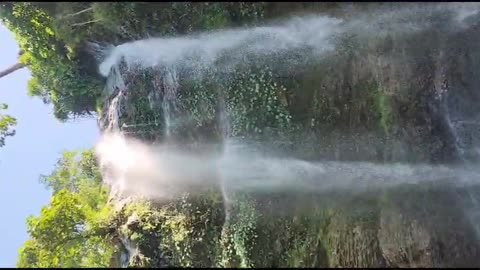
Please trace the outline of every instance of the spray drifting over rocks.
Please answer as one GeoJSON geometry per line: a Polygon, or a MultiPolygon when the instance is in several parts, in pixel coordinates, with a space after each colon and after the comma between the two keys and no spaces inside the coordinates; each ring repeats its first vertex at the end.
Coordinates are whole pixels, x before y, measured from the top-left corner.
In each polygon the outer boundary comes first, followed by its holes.
{"type": "Polygon", "coordinates": [[[199,71],[204,68],[211,68],[216,65],[221,58],[228,56],[229,60],[217,69],[221,70],[231,68],[240,63],[249,55],[255,58],[259,56],[284,57],[296,50],[296,57],[318,57],[323,53],[335,50],[335,36],[343,34],[368,35],[382,36],[395,33],[399,34],[412,32],[421,30],[432,25],[431,18],[446,13],[453,13],[452,27],[460,27],[466,24],[466,20],[480,11],[480,5],[473,3],[441,5],[430,4],[409,6],[390,9],[385,8],[353,15],[354,17],[347,21],[337,18],[326,16],[316,16],[294,17],[278,25],[262,26],[242,29],[224,30],[181,37],[163,38],[152,38],[125,43],[114,47],[105,47],[100,55],[107,55],[99,67],[100,73],[104,76],[108,76],[113,68],[123,59],[128,66],[145,68],[158,66],[175,67],[189,67],[199,71]]]}
{"type": "Polygon", "coordinates": [[[221,155],[208,157],[200,154],[191,154],[170,146],[150,146],[134,139],[130,139],[118,134],[104,135],[95,148],[100,157],[100,163],[107,173],[105,179],[115,190],[133,197],[140,197],[156,200],[170,200],[186,192],[193,193],[202,191],[207,188],[223,184],[225,192],[274,191],[289,190],[326,192],[330,190],[345,190],[358,192],[404,184],[417,184],[423,182],[436,182],[443,183],[451,181],[457,185],[478,184],[480,173],[479,169],[463,168],[455,168],[443,166],[392,164],[377,164],[361,162],[354,163],[330,162],[310,162],[294,159],[270,157],[257,152],[247,145],[236,142],[227,142],[225,152],[221,155]]]}
{"type": "MultiPolygon", "coordinates": [[[[306,59],[319,57],[336,49],[336,37],[344,34],[385,36],[392,33],[399,34],[419,31],[433,24],[429,19],[434,14],[453,12],[453,27],[462,27],[471,16],[478,13],[479,5],[426,5],[407,8],[378,11],[366,14],[360,14],[347,21],[341,19],[324,16],[296,17],[276,26],[266,26],[243,29],[219,31],[175,38],[153,38],[131,42],[114,47],[99,68],[101,75],[109,76],[110,84],[119,89],[119,93],[110,104],[107,121],[111,124],[106,131],[118,132],[118,100],[125,89],[121,76],[111,76],[118,73],[118,67],[121,62],[125,63],[128,69],[165,68],[165,74],[162,106],[167,137],[170,135],[170,124],[175,121],[175,103],[179,85],[178,70],[188,69],[198,76],[205,70],[230,71],[243,62],[261,57],[274,59],[287,58],[293,60],[289,64],[300,63],[306,59]],[[422,18],[417,14],[427,11],[422,18]]],[[[235,146],[226,142],[224,153],[214,158],[191,154],[176,150],[173,146],[165,145],[154,147],[118,135],[106,134],[97,146],[97,151],[106,170],[106,182],[125,193],[163,199],[171,198],[184,191],[195,191],[196,187],[221,182],[229,189],[256,189],[295,188],[324,190],[330,188],[360,188],[409,182],[430,181],[441,178],[466,177],[470,173],[442,167],[395,165],[378,165],[366,163],[313,163],[291,159],[267,158],[257,154],[236,153],[235,146]]],[[[240,149],[249,148],[240,144],[240,149]]]]}
{"type": "Polygon", "coordinates": [[[246,54],[261,55],[270,55],[276,53],[285,53],[297,48],[312,47],[317,53],[333,48],[327,40],[334,33],[338,31],[341,20],[327,17],[313,17],[309,18],[296,18],[281,26],[268,26],[237,30],[228,30],[206,34],[175,38],[154,38],[126,43],[115,47],[110,54],[100,66],[100,74],[108,76],[112,68],[123,58],[129,66],[138,66],[145,68],[156,66],[171,66],[176,67],[187,65],[196,69],[200,69],[213,66],[219,59],[227,53],[232,57],[231,62],[239,62],[246,54]]]}

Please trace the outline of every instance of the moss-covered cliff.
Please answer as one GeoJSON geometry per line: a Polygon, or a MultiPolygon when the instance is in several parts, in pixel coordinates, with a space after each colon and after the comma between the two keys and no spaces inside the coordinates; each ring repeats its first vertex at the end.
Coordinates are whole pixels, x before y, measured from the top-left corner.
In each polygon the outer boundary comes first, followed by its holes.
{"type": "MultiPolygon", "coordinates": [[[[177,118],[191,120],[171,128],[175,134],[171,139],[181,144],[213,142],[221,146],[224,132],[234,137],[257,140],[265,152],[311,160],[324,160],[455,164],[463,161],[476,159],[473,141],[458,134],[455,122],[475,118],[479,111],[472,106],[478,99],[475,86],[479,77],[470,74],[476,70],[476,54],[473,45],[478,27],[477,17],[471,18],[467,25],[458,25],[454,11],[419,9],[425,11],[426,23],[415,17],[420,27],[417,31],[401,30],[375,33],[348,31],[336,37],[335,50],[300,66],[290,65],[287,73],[278,61],[257,61],[252,65],[239,67],[234,74],[209,74],[200,80],[178,73],[177,118]],[[221,111],[226,111],[229,119],[227,132],[221,111]]],[[[411,184],[358,193],[340,190],[325,193],[313,192],[259,192],[235,194],[232,202],[223,204],[220,191],[207,195],[154,206],[142,212],[135,212],[135,221],[125,223],[129,229],[124,236],[136,243],[138,251],[130,260],[131,265],[153,266],[282,267],[444,267],[477,266],[478,246],[477,221],[473,219],[478,187],[456,187],[449,182],[435,184],[411,184]]],[[[123,92],[117,125],[130,135],[149,141],[165,141],[166,128],[160,105],[164,102],[165,84],[160,83],[171,75],[166,70],[117,72],[124,80],[123,92]]],[[[106,101],[101,118],[105,126],[110,123],[106,112],[111,111],[112,103],[106,101]]],[[[345,11],[323,8],[323,13],[349,15],[345,11]]],[[[128,217],[128,211],[119,213],[128,217]]]]}
{"type": "MultiPolygon", "coordinates": [[[[169,143],[197,153],[222,155],[227,138],[257,142],[260,152],[312,161],[393,163],[458,165],[478,161],[477,131],[467,124],[478,120],[480,95],[477,90],[480,80],[477,73],[480,56],[476,51],[479,36],[480,16],[476,14],[463,18],[464,12],[453,5],[390,4],[264,3],[120,3],[110,6],[95,2],[83,15],[94,21],[84,32],[76,29],[69,33],[67,25],[56,25],[59,39],[77,49],[88,47],[79,40],[86,40],[117,45],[151,35],[169,37],[234,27],[273,24],[295,16],[326,15],[344,20],[344,30],[331,35],[329,41],[334,47],[320,55],[304,53],[312,48],[302,48],[279,57],[242,55],[247,60],[233,69],[222,69],[235,52],[228,52],[200,76],[190,69],[172,69],[164,66],[136,67],[123,61],[114,66],[106,80],[106,88],[90,92],[97,103],[78,107],[75,112],[91,111],[96,105],[100,128],[106,132],[117,131],[148,143],[169,143]]],[[[297,191],[292,190],[233,192],[226,201],[224,188],[220,184],[211,190],[189,194],[172,201],[143,201],[111,193],[111,204],[116,206],[101,225],[110,229],[106,235],[117,248],[110,266],[160,267],[478,267],[480,251],[477,224],[479,188],[476,184],[460,185],[461,175],[455,179],[435,179],[429,182],[380,187],[363,190],[345,189],[297,191]]],[[[69,5],[43,6],[59,23],[58,14],[71,13],[69,5]]]]}
{"type": "Polygon", "coordinates": [[[238,195],[229,209],[228,219],[225,219],[221,197],[213,195],[194,198],[185,198],[160,206],[144,206],[132,212],[125,210],[119,214],[131,217],[122,226],[123,237],[128,238],[137,248],[136,254],[131,254],[130,265],[151,267],[164,266],[205,267],[478,267],[477,257],[480,251],[478,243],[476,220],[472,220],[470,209],[476,209],[478,188],[453,188],[449,186],[399,186],[388,190],[353,195],[347,192],[329,193],[290,192],[246,194],[238,195]]]}
{"type": "MultiPolygon", "coordinates": [[[[440,10],[427,10],[423,8],[430,22],[415,21],[417,30],[398,30],[397,22],[385,22],[386,26],[377,34],[352,28],[334,37],[335,50],[317,59],[310,59],[306,62],[295,63],[288,60],[262,59],[255,58],[253,62],[227,74],[212,72],[201,79],[192,79],[191,74],[177,72],[178,112],[184,121],[179,121],[177,139],[201,134],[201,130],[209,129],[208,138],[217,137],[211,134],[221,132],[221,110],[227,110],[231,135],[271,141],[281,141],[280,148],[288,147],[300,157],[310,159],[321,159],[420,162],[458,162],[465,158],[474,158],[476,154],[472,151],[467,138],[456,133],[455,124],[475,118],[478,112],[472,105],[479,98],[474,89],[478,77],[470,74],[476,69],[475,50],[472,46],[478,26],[473,18],[465,25],[460,26],[456,19],[456,13],[440,10]]],[[[117,126],[136,124],[158,123],[147,127],[158,136],[165,131],[161,105],[163,101],[162,91],[166,91],[165,81],[170,76],[169,71],[151,69],[147,71],[118,71],[124,80],[122,104],[115,106],[123,108],[117,126]]],[[[105,123],[110,123],[107,115],[110,104],[107,100],[100,116],[105,123]]],[[[147,128],[141,128],[137,134],[147,134],[147,128]]],[[[372,25],[380,23],[375,20],[372,25]]]]}

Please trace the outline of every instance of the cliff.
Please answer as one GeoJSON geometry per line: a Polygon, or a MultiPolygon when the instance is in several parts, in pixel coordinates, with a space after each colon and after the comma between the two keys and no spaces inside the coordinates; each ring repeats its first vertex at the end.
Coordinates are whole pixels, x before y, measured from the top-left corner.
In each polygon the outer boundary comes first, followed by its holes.
{"type": "Polygon", "coordinates": [[[478,267],[479,245],[479,116],[480,86],[478,44],[480,40],[480,5],[472,3],[192,3],[128,3],[19,3],[7,2],[0,4],[1,21],[16,35],[23,53],[18,61],[32,71],[29,93],[54,106],[54,116],[63,121],[82,116],[96,116],[103,135],[94,151],[65,152],[52,174],[41,179],[53,192],[52,199],[38,217],[30,217],[27,222],[30,237],[20,251],[18,267],[173,267],[478,267]]]}
{"type": "MultiPolygon", "coordinates": [[[[321,12],[347,21],[343,31],[332,35],[334,48],[315,58],[311,54],[292,56],[296,51],[274,59],[270,56],[258,57],[232,70],[223,68],[221,60],[214,62],[218,67],[197,78],[186,70],[173,70],[160,65],[149,68],[129,66],[127,59],[109,72],[105,101],[100,118],[100,126],[107,131],[117,130],[146,142],[175,144],[193,151],[221,153],[227,139],[256,140],[260,152],[312,161],[369,162],[380,164],[423,164],[455,166],[476,162],[478,158],[477,126],[480,76],[476,75],[478,57],[475,46],[478,42],[480,21],[477,15],[460,17],[458,10],[438,7],[415,6],[391,11],[387,8],[350,12],[323,8],[321,12]],[[362,18],[368,11],[374,19],[362,18]]],[[[439,176],[424,182],[380,187],[357,191],[349,187],[323,191],[288,190],[236,192],[227,203],[219,187],[201,195],[188,195],[172,202],[153,203],[141,211],[119,211],[123,219],[122,236],[135,245],[135,252],[128,252],[130,266],[266,267],[477,267],[480,249],[476,223],[478,184],[458,185],[462,175],[439,176]]]]}

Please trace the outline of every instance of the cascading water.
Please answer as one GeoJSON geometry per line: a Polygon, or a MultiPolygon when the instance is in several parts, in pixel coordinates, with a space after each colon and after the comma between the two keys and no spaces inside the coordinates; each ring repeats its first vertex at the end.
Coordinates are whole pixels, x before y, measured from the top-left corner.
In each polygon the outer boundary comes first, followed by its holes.
{"type": "MultiPolygon", "coordinates": [[[[318,52],[328,49],[329,45],[328,38],[340,22],[339,20],[325,17],[298,19],[293,20],[282,27],[262,27],[251,29],[227,31],[205,35],[201,35],[197,38],[152,39],[140,41],[117,46],[100,66],[100,70],[103,75],[116,74],[120,59],[123,59],[130,70],[135,69],[152,67],[165,70],[160,74],[164,77],[154,82],[155,91],[162,91],[162,104],[164,128],[166,139],[171,136],[173,125],[179,121],[176,117],[178,91],[179,87],[177,69],[182,68],[193,69],[193,74],[202,76],[203,72],[208,69],[220,70],[240,63],[244,53],[237,51],[225,66],[219,67],[213,67],[217,60],[229,53],[240,48],[244,48],[246,53],[257,55],[269,54],[281,52],[288,52],[306,45],[315,47],[318,52]],[[148,51],[155,54],[143,54],[148,51]],[[193,59],[198,59],[194,62],[189,61],[193,59]]],[[[110,125],[118,125],[117,100],[122,97],[119,91],[110,104],[109,110],[110,125]]],[[[229,137],[228,118],[225,104],[219,113],[224,136],[229,137]]],[[[108,79],[120,85],[123,81],[122,76],[110,75],[108,79]]],[[[116,131],[116,129],[109,126],[108,131],[116,131]]],[[[120,181],[123,177],[115,181],[120,181]]]]}
{"type": "Polygon", "coordinates": [[[100,125],[105,127],[105,129],[114,132],[120,132],[119,120],[121,112],[120,111],[119,101],[124,98],[124,94],[126,87],[123,79],[117,66],[111,70],[110,77],[108,77],[105,89],[107,90],[107,95],[113,96],[112,100],[109,105],[107,109],[107,116],[103,119],[99,119],[99,121],[105,123],[100,125]]]}
{"type": "Polygon", "coordinates": [[[131,139],[124,138],[120,135],[106,136],[98,145],[97,150],[104,163],[108,164],[110,169],[121,175],[114,175],[116,183],[122,186],[123,190],[132,195],[144,196],[153,199],[171,199],[185,191],[196,193],[195,187],[206,185],[216,185],[217,183],[207,181],[214,170],[219,173],[227,191],[225,195],[226,202],[230,201],[229,192],[242,191],[304,190],[322,192],[341,189],[359,192],[403,184],[416,184],[424,182],[434,182],[443,183],[455,180],[452,184],[460,186],[480,184],[480,169],[471,167],[459,167],[396,164],[384,165],[369,163],[315,162],[308,162],[300,160],[266,157],[256,152],[253,148],[241,143],[227,142],[226,151],[219,157],[208,158],[179,151],[167,146],[154,148],[131,139]]]}
{"type": "MultiPolygon", "coordinates": [[[[230,30],[220,32],[180,38],[141,40],[120,45],[115,48],[100,66],[100,70],[102,74],[109,77],[107,88],[118,89],[108,109],[108,131],[118,132],[118,122],[119,114],[118,102],[122,98],[126,87],[120,74],[118,65],[121,58],[130,70],[154,67],[163,70],[161,79],[155,80],[154,87],[161,92],[164,128],[166,139],[172,135],[172,127],[182,119],[177,119],[177,103],[179,87],[179,79],[178,69],[191,69],[196,76],[203,76],[205,70],[224,71],[234,72],[236,66],[249,57],[256,59],[265,56],[286,57],[300,63],[311,57],[319,57],[322,53],[326,53],[335,49],[335,43],[333,37],[354,30],[358,30],[358,21],[344,22],[338,19],[326,17],[294,18],[280,26],[259,27],[250,29],[230,30]]],[[[397,22],[385,25],[385,14],[369,25],[365,32],[371,32],[375,30],[380,34],[383,30],[410,31],[418,31],[427,24],[423,22],[409,28],[401,28],[397,22]]],[[[220,100],[219,114],[225,142],[229,140],[229,126],[228,117],[224,100],[220,100]]],[[[463,14],[456,16],[462,21],[476,13],[464,14],[462,8],[453,11],[463,14]]],[[[401,16],[406,10],[392,12],[392,16],[401,21],[401,16]]],[[[250,173],[258,173],[263,168],[269,168],[261,166],[255,169],[249,168],[250,173]]],[[[232,145],[226,143],[224,148],[228,153],[232,145]]],[[[222,178],[226,178],[229,170],[221,172],[222,178]]],[[[270,178],[267,174],[250,178],[270,178]]],[[[293,179],[303,174],[292,168],[292,171],[297,171],[300,175],[291,175],[293,179]]],[[[446,117],[447,121],[451,127],[448,114],[446,117]]],[[[296,163],[291,160],[289,167],[296,163]]],[[[303,166],[297,163],[299,169],[303,166]]],[[[315,166],[305,171],[312,170],[315,166]]],[[[410,24],[415,25],[415,21],[410,24]]],[[[223,93],[220,98],[224,98],[223,93]]]]}
{"type": "MultiPolygon", "coordinates": [[[[96,149],[101,163],[109,174],[103,176],[107,183],[128,196],[139,196],[154,200],[171,200],[186,192],[199,194],[204,186],[220,187],[223,197],[226,222],[230,220],[235,194],[253,192],[311,192],[322,194],[340,190],[359,193],[390,188],[399,185],[412,185],[430,183],[455,187],[475,186],[480,184],[480,171],[475,164],[448,165],[408,164],[392,161],[388,163],[332,161],[327,159],[312,161],[298,159],[288,155],[284,158],[265,153],[264,148],[269,148],[279,138],[272,135],[259,147],[233,135],[230,119],[228,87],[222,86],[210,91],[216,94],[215,120],[221,135],[222,152],[218,154],[192,153],[177,145],[177,136],[186,130],[176,130],[190,116],[185,113],[181,98],[189,88],[184,86],[187,81],[198,83],[206,77],[214,81],[228,80],[245,66],[269,66],[281,77],[308,69],[310,63],[327,59],[341,59],[325,63],[316,76],[337,75],[333,79],[324,81],[318,88],[331,87],[337,91],[324,99],[335,99],[336,95],[368,95],[364,92],[348,93],[363,76],[378,81],[379,88],[386,87],[401,99],[415,95],[407,86],[423,70],[411,68],[417,60],[429,73],[428,78],[411,87],[422,94],[434,92],[426,109],[418,112],[420,124],[433,126],[427,135],[453,136],[453,151],[461,153],[466,146],[464,136],[457,132],[456,123],[461,123],[465,115],[458,114],[453,122],[445,91],[454,92],[457,88],[446,85],[445,74],[453,72],[444,68],[451,59],[441,53],[452,49],[441,47],[434,49],[435,61],[428,62],[429,53],[421,50],[437,44],[417,44],[409,40],[416,32],[420,36],[430,33],[435,24],[421,19],[408,21],[417,10],[401,9],[388,12],[381,11],[381,16],[360,16],[347,21],[323,16],[296,18],[281,25],[221,31],[178,38],[156,38],[125,43],[114,48],[100,66],[100,72],[109,79],[107,89],[115,89],[104,120],[106,132],[96,149]],[[119,71],[120,63],[125,64],[131,73],[141,73],[151,69],[157,70],[150,90],[160,108],[164,135],[158,144],[154,146],[120,134],[121,103],[127,99],[126,91],[137,91],[134,87],[128,89],[128,81],[119,71]],[[343,44],[338,38],[357,37],[360,42],[343,44]],[[344,62],[353,63],[345,69],[344,62]]],[[[447,28],[454,33],[468,27],[467,20],[478,13],[478,5],[468,11],[450,6],[444,10],[454,13],[455,20],[447,28]]],[[[467,210],[472,224],[477,224],[478,202],[473,196],[467,210]]],[[[416,126],[407,124],[398,134],[419,133],[416,126]]],[[[402,104],[398,110],[400,114],[409,116],[412,107],[402,104]]],[[[382,117],[396,114],[383,110],[384,101],[378,98],[382,117]]],[[[438,149],[448,146],[449,137],[444,142],[440,140],[433,144],[438,149]]],[[[252,117],[263,112],[254,107],[252,117]]],[[[288,106],[296,100],[292,98],[285,102],[288,106]]],[[[309,104],[311,96],[306,96],[303,101],[309,104]]],[[[253,92],[258,91],[260,85],[254,85],[253,92]]],[[[324,142],[311,142],[312,147],[324,142]]],[[[419,94],[417,100],[426,97],[419,94]]],[[[344,106],[356,106],[353,102],[344,106]]],[[[354,147],[361,147],[358,142],[354,147]]]]}
{"type": "Polygon", "coordinates": [[[178,90],[179,86],[177,73],[175,68],[171,67],[166,67],[162,79],[154,81],[154,87],[159,90],[162,90],[161,95],[163,99],[161,107],[162,107],[164,119],[163,119],[165,127],[165,137],[169,138],[171,134],[172,125],[172,121],[175,121],[175,113],[177,109],[178,90]],[[159,81],[163,82],[160,86],[159,81]]]}

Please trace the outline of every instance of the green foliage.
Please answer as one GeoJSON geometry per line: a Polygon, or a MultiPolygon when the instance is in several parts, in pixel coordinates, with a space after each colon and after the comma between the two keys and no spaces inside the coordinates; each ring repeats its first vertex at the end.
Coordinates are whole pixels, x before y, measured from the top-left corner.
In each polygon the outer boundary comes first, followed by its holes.
{"type": "Polygon", "coordinates": [[[159,136],[163,135],[163,111],[161,102],[158,99],[157,93],[150,91],[156,87],[152,84],[161,76],[149,70],[146,71],[138,74],[129,74],[130,78],[129,82],[131,89],[135,89],[135,91],[129,91],[127,94],[128,102],[124,103],[125,118],[124,116],[119,124],[136,125],[132,128],[124,129],[124,132],[134,132],[143,139],[149,141],[159,136]],[[155,103],[151,98],[157,98],[155,103]]]}
{"type": "Polygon", "coordinates": [[[254,201],[247,197],[242,198],[237,198],[237,204],[235,210],[236,214],[232,216],[232,219],[228,221],[224,230],[228,231],[223,237],[231,237],[231,243],[225,242],[227,245],[223,247],[227,252],[224,255],[221,262],[223,266],[227,266],[232,263],[232,248],[239,259],[239,266],[243,268],[255,266],[251,259],[254,255],[253,252],[258,237],[257,232],[258,231],[257,224],[258,214],[255,208],[254,201]]]}
{"type": "Polygon", "coordinates": [[[239,74],[227,88],[228,102],[228,109],[232,127],[232,135],[235,136],[239,135],[244,136],[248,134],[262,134],[267,129],[285,131],[289,129],[291,120],[291,116],[289,113],[285,104],[281,102],[281,98],[285,93],[286,89],[281,85],[274,81],[271,71],[264,69],[257,72],[240,72],[239,74]]]}
{"type": "Polygon", "coordinates": [[[135,117],[131,119],[124,119],[128,124],[135,123],[139,124],[152,123],[158,121],[163,118],[162,112],[160,105],[150,102],[149,98],[149,94],[152,94],[151,91],[154,87],[153,81],[159,79],[155,76],[161,76],[151,71],[147,71],[132,78],[130,82],[132,89],[136,89],[135,93],[129,93],[129,101],[128,114],[135,117]]]}
{"type": "Polygon", "coordinates": [[[149,203],[142,200],[128,204],[123,214],[130,220],[123,228],[122,232],[143,252],[134,257],[130,262],[132,267],[154,267],[169,266],[192,267],[210,267],[215,265],[218,257],[220,232],[223,224],[222,202],[217,192],[200,197],[194,197],[187,194],[181,198],[155,208],[149,203]]]}
{"type": "MultiPolygon", "coordinates": [[[[47,250],[54,251],[58,249],[61,243],[76,241],[74,240],[82,241],[81,236],[82,226],[84,225],[85,215],[81,208],[79,195],[66,190],[62,190],[53,197],[49,207],[43,207],[39,218],[31,217],[27,220],[27,224],[31,237],[35,239],[40,245],[44,246],[47,250]]],[[[52,263],[55,263],[55,257],[52,263]]]]}
{"type": "MultiPolygon", "coordinates": [[[[219,98],[218,93],[219,84],[216,80],[204,79],[211,76],[206,76],[201,80],[188,80],[181,86],[187,91],[182,91],[179,98],[184,109],[192,119],[194,126],[200,126],[204,123],[212,120],[216,117],[217,103],[219,98]]],[[[212,73],[211,78],[215,78],[212,73]]]]}
{"type": "MultiPolygon", "coordinates": [[[[267,199],[258,199],[258,197],[242,195],[237,197],[231,211],[231,218],[224,226],[222,242],[223,255],[220,266],[227,267],[322,267],[327,266],[323,246],[324,234],[323,230],[328,224],[326,210],[328,209],[327,205],[317,209],[315,203],[309,204],[310,208],[307,215],[301,211],[293,211],[286,205],[293,205],[299,202],[294,199],[285,197],[284,202],[289,201],[284,205],[279,203],[280,201],[273,196],[267,199]]],[[[262,194],[263,197],[272,195],[262,194]]]]}
{"type": "Polygon", "coordinates": [[[389,134],[391,127],[393,123],[393,115],[391,102],[391,98],[386,92],[381,89],[378,89],[376,93],[374,93],[376,98],[376,106],[378,111],[380,115],[380,126],[386,134],[389,134]]]}
{"type": "Polygon", "coordinates": [[[117,44],[128,40],[145,38],[150,35],[174,35],[216,29],[229,26],[242,25],[255,22],[263,16],[263,3],[203,3],[181,2],[150,3],[144,2],[114,2],[104,3],[100,2],[90,3],[79,3],[58,3],[55,12],[55,28],[62,40],[72,47],[80,46],[84,40],[107,42],[117,44]]]}
{"type": "Polygon", "coordinates": [[[24,53],[20,58],[20,62],[28,64],[32,77],[28,87],[30,95],[41,97],[44,101],[53,103],[55,116],[62,121],[72,117],[86,116],[98,111],[97,99],[102,95],[102,81],[97,73],[97,63],[89,48],[88,42],[117,44],[131,40],[145,38],[152,35],[175,35],[215,29],[231,26],[238,26],[255,23],[263,17],[264,3],[201,3],[183,2],[161,3],[128,2],[122,3],[81,2],[61,3],[21,3],[8,2],[0,4],[0,17],[5,24],[16,36],[24,53]]]}
{"type": "Polygon", "coordinates": [[[103,99],[101,98],[97,98],[96,101],[96,111],[97,115],[102,115],[103,111],[103,99]]]}
{"type": "Polygon", "coordinates": [[[107,203],[108,191],[102,184],[92,150],[82,152],[78,159],[78,152],[65,152],[62,159],[60,159],[53,173],[42,178],[42,182],[54,192],[50,203],[43,207],[39,216],[30,216],[27,221],[27,227],[31,238],[25,242],[24,246],[20,250],[18,267],[108,267],[116,247],[111,241],[112,230],[107,227],[111,220],[111,208],[107,203]]]}
{"type": "Polygon", "coordinates": [[[15,130],[11,128],[14,127],[17,123],[16,119],[9,115],[3,114],[2,111],[8,109],[8,105],[6,104],[0,104],[0,147],[3,147],[5,144],[6,137],[14,136],[16,132],[15,131],[15,130]]]}
{"type": "Polygon", "coordinates": [[[41,176],[41,182],[53,191],[53,195],[60,191],[65,189],[78,192],[80,188],[88,183],[100,186],[101,184],[101,175],[96,163],[96,159],[93,150],[85,150],[80,153],[77,151],[64,151],[62,158],[59,159],[53,172],[47,176],[41,176]]]}
{"type": "Polygon", "coordinates": [[[44,11],[34,4],[25,2],[26,3],[1,3],[0,8],[0,17],[4,23],[15,35],[23,52],[20,61],[28,65],[32,75],[32,79],[29,83],[29,94],[41,97],[44,101],[53,103],[55,116],[61,120],[66,120],[71,116],[76,117],[90,114],[95,108],[95,98],[101,91],[101,82],[95,74],[95,70],[90,70],[92,66],[82,70],[82,63],[77,57],[77,52],[72,52],[66,48],[64,43],[55,33],[52,18],[44,11]]]}
{"type": "MultiPolygon", "coordinates": [[[[333,214],[325,207],[306,214],[294,212],[283,215],[277,213],[285,210],[275,203],[270,203],[270,210],[261,203],[250,197],[240,197],[225,223],[222,201],[218,192],[211,196],[187,197],[157,206],[145,202],[129,203],[119,218],[107,201],[108,191],[102,182],[93,151],[66,151],[50,175],[41,177],[41,181],[53,191],[52,201],[43,208],[39,216],[28,218],[29,239],[20,250],[18,267],[109,267],[118,245],[112,240],[117,236],[117,219],[126,219],[120,231],[142,251],[129,261],[132,267],[160,266],[205,267],[219,266],[230,267],[320,266],[337,265],[373,264],[370,259],[378,255],[364,253],[368,258],[354,258],[349,255],[354,246],[359,254],[371,244],[377,248],[379,243],[367,241],[375,238],[378,214],[364,209],[357,216],[342,208],[333,214]]],[[[87,114],[93,111],[101,112],[101,81],[96,75],[96,64],[87,53],[86,40],[117,44],[128,40],[144,38],[150,35],[175,35],[257,23],[264,15],[265,3],[132,3],[101,3],[76,2],[45,5],[30,3],[2,3],[0,15],[10,29],[15,33],[23,51],[20,61],[29,65],[32,75],[28,93],[53,103],[56,117],[60,119],[87,114]]],[[[220,93],[225,92],[233,136],[252,136],[286,132],[293,128],[292,118],[294,105],[287,103],[287,85],[276,80],[268,68],[236,73],[232,81],[222,82],[210,78],[203,81],[182,81],[179,101],[197,127],[215,118],[220,93]]],[[[321,124],[355,123],[366,124],[361,119],[364,112],[379,122],[380,127],[388,134],[393,120],[391,99],[383,89],[358,84],[350,85],[345,76],[331,76],[349,69],[347,64],[326,74],[327,68],[311,71],[288,101],[298,99],[300,103],[311,98],[313,105],[307,113],[312,127],[321,124]],[[328,90],[349,89],[337,96],[328,90]]],[[[157,74],[147,71],[141,74],[130,74],[129,87],[136,90],[127,93],[126,117],[120,120],[128,124],[150,124],[163,118],[161,109],[149,99],[157,74]]],[[[358,43],[354,35],[340,40],[343,45],[338,51],[346,62],[354,58],[358,43]]],[[[0,147],[4,144],[5,137],[14,135],[11,127],[16,123],[14,118],[6,115],[0,117],[0,147]]],[[[158,133],[161,125],[144,128],[145,132],[158,133]]]]}

